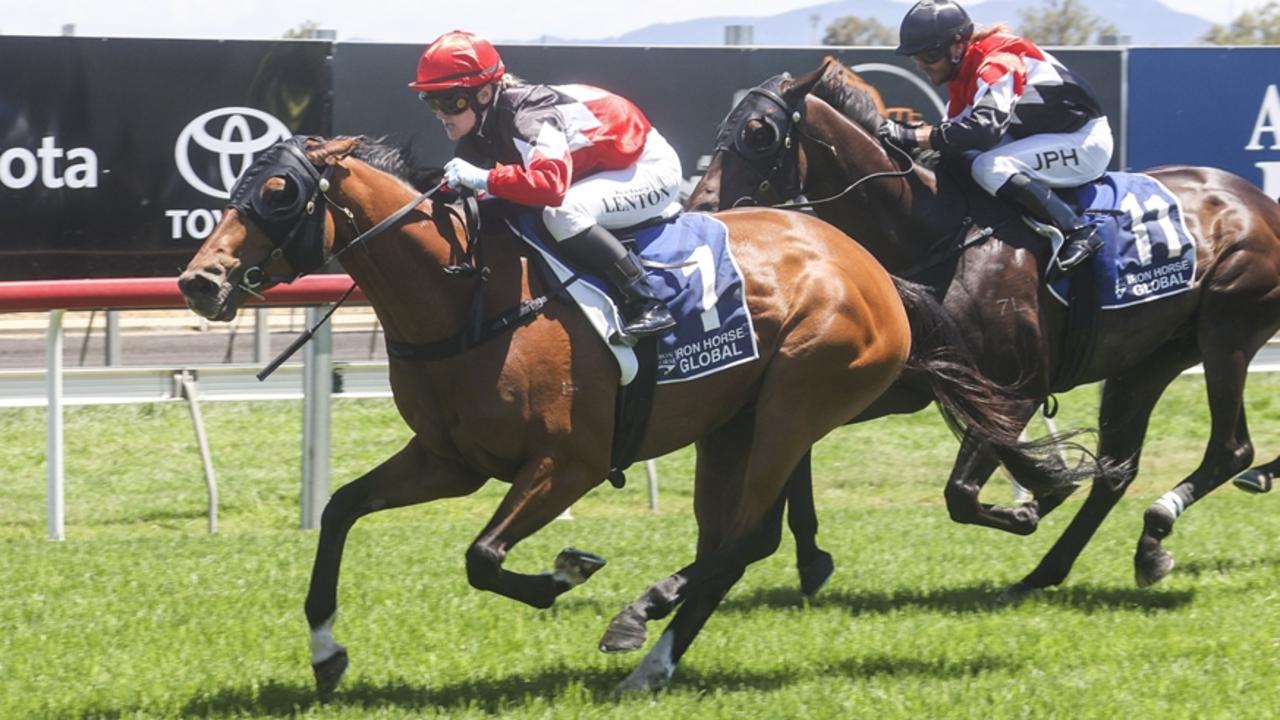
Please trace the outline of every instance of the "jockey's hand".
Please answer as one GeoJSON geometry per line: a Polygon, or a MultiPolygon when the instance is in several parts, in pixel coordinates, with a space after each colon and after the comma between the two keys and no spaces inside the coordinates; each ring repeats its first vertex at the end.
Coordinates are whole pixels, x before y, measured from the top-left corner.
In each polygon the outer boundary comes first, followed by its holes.
{"type": "Polygon", "coordinates": [[[460,158],[453,158],[444,165],[444,181],[450,187],[456,189],[467,188],[479,191],[487,191],[488,170],[478,167],[460,158]]]}
{"type": "Polygon", "coordinates": [[[910,127],[891,119],[886,119],[877,131],[877,134],[883,142],[889,143],[908,151],[914,150],[918,145],[916,128],[910,127]]]}

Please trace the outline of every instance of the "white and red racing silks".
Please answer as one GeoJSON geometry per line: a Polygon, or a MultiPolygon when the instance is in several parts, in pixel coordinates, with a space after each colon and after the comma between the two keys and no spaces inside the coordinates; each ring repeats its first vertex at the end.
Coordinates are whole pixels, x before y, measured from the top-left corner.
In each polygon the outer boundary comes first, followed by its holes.
{"type": "Polygon", "coordinates": [[[457,155],[480,166],[493,168],[488,175],[488,193],[527,206],[560,206],[569,185],[599,171],[624,169],[633,165],[642,153],[651,125],[641,111],[626,98],[587,85],[529,85],[503,88],[480,120],[480,127],[457,144],[457,155]]]}
{"type": "Polygon", "coordinates": [[[1090,121],[1103,115],[1100,104],[1089,86],[1052,56],[1028,40],[1010,34],[997,32],[970,43],[955,79],[948,83],[949,102],[946,119],[933,130],[930,140],[932,147],[944,151],[986,150],[996,146],[1006,134],[1015,139],[1043,133],[1067,133],[1076,131],[1090,121]]]}

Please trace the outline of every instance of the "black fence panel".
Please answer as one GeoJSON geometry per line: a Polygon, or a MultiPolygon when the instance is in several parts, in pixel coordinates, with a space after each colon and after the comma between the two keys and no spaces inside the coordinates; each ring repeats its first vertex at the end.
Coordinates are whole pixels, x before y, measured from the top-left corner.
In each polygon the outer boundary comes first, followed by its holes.
{"type": "Polygon", "coordinates": [[[254,154],[278,138],[295,132],[328,133],[330,120],[329,44],[302,42],[240,42],[0,37],[0,162],[0,280],[168,276],[187,261],[219,217],[229,187],[254,154]]]}
{"type": "MultiPolygon", "coordinates": [[[[290,133],[382,135],[409,149],[415,163],[440,165],[451,156],[453,146],[407,84],[413,77],[421,45],[287,41],[240,42],[0,37],[0,208],[0,281],[174,275],[217,223],[231,185],[257,152],[290,133]]],[[[893,115],[938,121],[946,98],[926,82],[907,61],[884,49],[501,46],[508,68],[533,82],[595,84],[633,99],[677,149],[690,178],[711,149],[718,125],[741,92],[781,72],[800,74],[817,68],[828,53],[854,67],[874,86],[893,115]]],[[[1122,127],[1123,53],[1118,50],[1062,50],[1057,54],[1092,83],[1118,131],[1122,127]]]]}
{"type": "MultiPolygon", "coordinates": [[[[691,47],[514,46],[499,47],[509,70],[532,82],[553,84],[584,83],[609,89],[633,100],[680,153],[686,175],[694,175],[700,156],[710,154],[717,128],[742,91],[784,71],[796,75],[818,68],[826,55],[832,55],[859,71],[880,93],[884,102],[895,114],[935,122],[944,115],[946,90],[931,87],[909,60],[882,49],[691,47]]],[[[345,43],[335,47],[335,131],[385,136],[411,149],[417,163],[440,165],[451,156],[452,145],[407,83],[412,80],[421,46],[345,43]]],[[[1122,53],[1118,50],[1062,50],[1055,53],[1095,87],[1117,133],[1122,124],[1122,53]]]]}

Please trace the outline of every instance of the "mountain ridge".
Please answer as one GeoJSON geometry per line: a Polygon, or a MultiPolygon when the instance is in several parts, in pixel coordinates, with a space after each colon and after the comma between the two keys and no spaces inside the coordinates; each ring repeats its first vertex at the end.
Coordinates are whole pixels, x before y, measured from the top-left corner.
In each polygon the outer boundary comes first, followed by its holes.
{"type": "MultiPolygon", "coordinates": [[[[892,0],[837,0],[796,9],[769,16],[715,16],[668,23],[656,23],[617,36],[593,39],[542,37],[537,42],[547,44],[725,45],[725,27],[729,25],[750,25],[753,29],[753,45],[782,46],[808,46],[819,44],[827,26],[838,18],[851,15],[878,20],[887,27],[896,29],[909,6],[892,0]],[[815,27],[813,16],[820,18],[815,27]]],[[[1089,13],[1114,25],[1122,36],[1128,36],[1128,45],[1199,45],[1201,37],[1214,25],[1211,21],[1166,7],[1157,0],[1131,0],[1121,3],[1110,0],[1081,0],[1089,13]]],[[[1020,20],[1020,11],[1043,8],[1043,0],[989,0],[966,8],[975,21],[981,24],[1005,22],[1016,28],[1020,20]]]]}

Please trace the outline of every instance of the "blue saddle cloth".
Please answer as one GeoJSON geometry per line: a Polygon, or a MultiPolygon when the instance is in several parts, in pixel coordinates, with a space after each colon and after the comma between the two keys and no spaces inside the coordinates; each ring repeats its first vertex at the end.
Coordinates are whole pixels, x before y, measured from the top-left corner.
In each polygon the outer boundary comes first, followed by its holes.
{"type": "MultiPolygon", "coordinates": [[[[677,326],[659,340],[657,383],[670,383],[696,379],[757,358],[759,354],[751,318],[746,306],[742,275],[729,247],[727,227],[715,217],[701,213],[686,213],[672,221],[643,228],[634,234],[635,250],[644,262],[650,282],[677,320],[677,326]]],[[[552,243],[543,238],[537,213],[521,213],[512,223],[527,243],[553,255],[552,243]]],[[[608,283],[601,278],[584,275],[581,279],[608,294],[608,283]]]]}
{"type": "MultiPolygon", "coordinates": [[[[1102,247],[1091,258],[1095,274],[1099,305],[1103,309],[1115,309],[1176,295],[1193,287],[1197,263],[1194,238],[1185,226],[1180,202],[1163,184],[1148,175],[1133,173],[1109,173],[1101,179],[1077,190],[1078,203],[1092,223],[1098,226],[1102,247]]],[[[1065,303],[1070,296],[1070,277],[1060,279],[1050,285],[1050,292],[1065,303]]]]}

